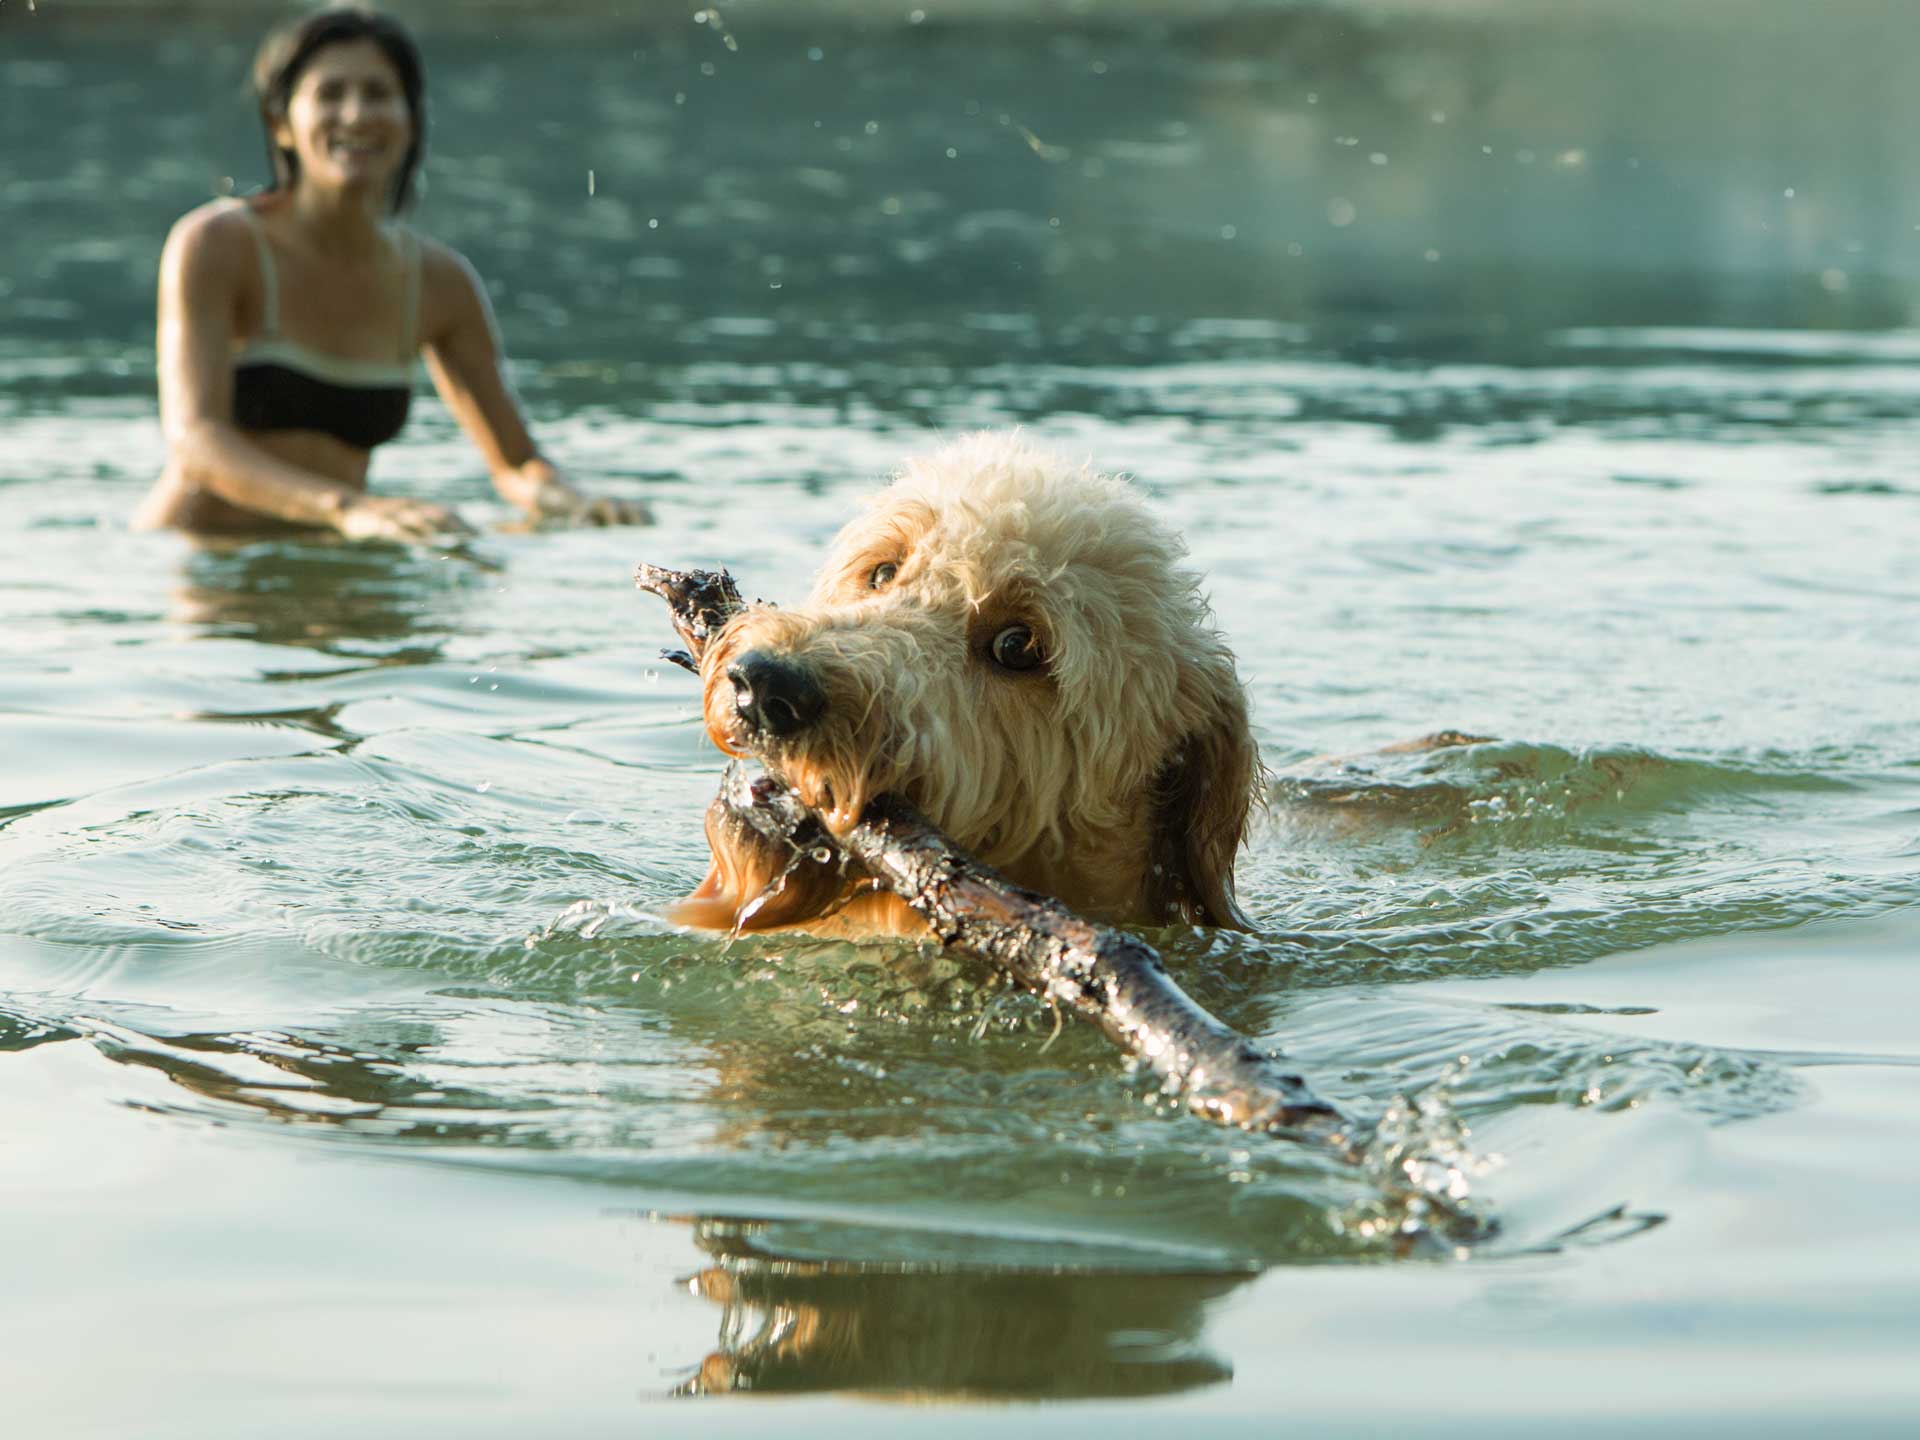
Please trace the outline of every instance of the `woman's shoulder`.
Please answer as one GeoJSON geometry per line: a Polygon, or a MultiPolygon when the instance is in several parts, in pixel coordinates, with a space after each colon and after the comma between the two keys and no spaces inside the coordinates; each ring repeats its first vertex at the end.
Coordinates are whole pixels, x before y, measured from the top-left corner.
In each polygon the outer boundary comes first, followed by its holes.
{"type": "Polygon", "coordinates": [[[249,214],[249,201],[235,197],[222,197],[203,203],[179,218],[170,229],[166,244],[169,251],[192,253],[207,250],[225,252],[239,246],[252,244],[251,232],[254,222],[249,214]]]}
{"type": "Polygon", "coordinates": [[[423,330],[429,337],[466,324],[485,311],[484,284],[476,269],[464,255],[453,247],[414,231],[418,248],[421,272],[423,330]]]}
{"type": "Polygon", "coordinates": [[[195,285],[218,279],[230,283],[233,276],[246,273],[255,242],[245,200],[222,198],[202,204],[179,218],[171,227],[162,252],[161,269],[195,285]]]}
{"type": "Polygon", "coordinates": [[[472,288],[479,283],[478,273],[464,255],[456,249],[417,230],[409,229],[418,249],[423,278],[428,286],[444,290],[472,288]]]}

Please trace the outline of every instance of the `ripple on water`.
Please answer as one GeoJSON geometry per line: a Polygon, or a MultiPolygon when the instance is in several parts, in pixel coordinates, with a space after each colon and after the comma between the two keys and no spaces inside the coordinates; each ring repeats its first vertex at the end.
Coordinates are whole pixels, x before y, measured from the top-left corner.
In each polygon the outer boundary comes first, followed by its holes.
{"type": "Polygon", "coordinates": [[[1917,897],[1911,877],[1891,873],[1874,858],[1884,849],[1886,793],[1868,754],[1671,757],[1627,746],[1584,750],[1515,742],[1479,742],[1408,754],[1369,754],[1291,766],[1274,781],[1270,817],[1243,874],[1243,893],[1271,930],[1270,959],[1307,984],[1338,984],[1362,976],[1410,978],[1567,964],[1657,941],[1736,928],[1792,924],[1835,912],[1906,904],[1917,897]],[[1810,836],[1800,849],[1774,843],[1782,830],[1810,836]]]}
{"type": "MultiPolygon", "coordinates": [[[[1774,764],[1672,761],[1651,754],[1492,743],[1346,764],[1329,780],[1283,780],[1281,810],[1366,818],[1344,842],[1307,831],[1304,851],[1341,857],[1309,900],[1341,923],[1270,939],[1172,931],[1161,937],[1176,973],[1208,1004],[1270,1042],[1378,1129],[1365,1170],[1195,1127],[1134,1081],[1100,1040],[968,963],[902,946],[881,952],[799,938],[719,942],[663,926],[656,907],[692,877],[645,864],[631,830],[579,846],[567,818],[600,799],[601,762],[579,753],[505,759],[492,739],[454,735],[429,744],[402,736],[338,754],[238,762],[78,801],[72,817],[45,818],[20,893],[52,910],[89,870],[165,897],[182,953],[204,955],[209,1000],[240,977],[215,935],[299,936],[306,964],[350,965],[370,980],[335,1019],[257,1029],[200,1028],[165,1011],[76,1003],[32,1021],[39,1036],[86,1038],[104,1059],[166,1078],[168,1113],[683,1193],[705,1204],[866,1205],[960,1227],[959,1211],[991,1205],[1011,1234],[1055,1228],[1148,1252],[1174,1234],[1210,1264],[1391,1255],[1431,1198],[1476,1205],[1495,1158],[1475,1152],[1467,1127],[1529,1107],[1607,1112],[1669,1106],[1716,1123],[1795,1105],[1804,1093],[1792,1071],[1768,1056],[1594,1034],[1542,1012],[1392,1001],[1366,987],[1487,963],[1533,967],[1575,959],[1664,895],[1660,927],[1715,923],[1697,860],[1661,878],[1685,848],[1660,827],[1853,788],[1774,764]],[[1629,855],[1633,905],[1595,881],[1593,855],[1629,855]],[[1408,882],[1378,896],[1354,877],[1398,866],[1408,882]],[[450,781],[474,771],[513,777],[486,790],[450,781]],[[398,1009],[374,997],[395,984],[415,995],[398,1009]]],[[[164,919],[106,896],[91,919],[60,918],[67,942],[131,943],[164,919]]],[[[94,992],[131,993],[123,964],[78,980],[94,992]]]]}
{"type": "MultiPolygon", "coordinates": [[[[59,485],[10,482],[22,516],[0,612],[31,658],[0,678],[0,720],[33,762],[7,772],[0,849],[20,994],[0,1024],[0,1047],[74,1045],[160,1114],[441,1161],[583,1177],[686,1203],[717,1256],[712,1295],[748,1333],[782,1263],[894,1263],[902,1254],[1019,1268],[1048,1253],[1067,1263],[1226,1272],[1264,1263],[1388,1258],[1423,1200],[1497,1201],[1506,1179],[1481,1137],[1535,1115],[1719,1125],[1801,1104],[1806,1088],[1783,1056],[1635,1035],[1631,1019],[1421,1000],[1401,988],[1432,977],[1540,972],[1648,943],[1913,901],[1911,744],[1898,687],[1853,662],[1894,650],[1884,597],[1904,594],[1882,486],[1920,392],[1890,364],[1724,365],[1670,346],[1659,365],[1347,365],[1286,329],[1189,324],[1157,354],[1044,366],[1006,357],[1007,327],[976,326],[977,352],[919,320],[830,353],[729,359],[787,343],[787,332],[705,335],[720,354],[662,377],[643,417],[583,372],[551,431],[571,456],[657,490],[662,522],[646,536],[492,534],[456,556],[287,541],[187,552],[99,524],[153,459],[150,420],[123,396],[63,413],[53,372],[22,435],[59,485]],[[626,589],[633,560],[724,559],[776,597],[795,594],[859,491],[918,442],[913,426],[1041,413],[1043,434],[1138,475],[1195,548],[1270,733],[1352,748],[1417,716],[1520,716],[1510,739],[1324,761],[1284,771],[1240,879],[1265,935],[1156,934],[1176,977],[1379,1128],[1362,1171],[1179,1117],[1098,1039],[971,965],[908,948],[684,935],[657,918],[701,873],[700,816],[717,777],[688,680],[646,676],[667,630],[626,589]],[[1793,423],[1824,435],[1854,419],[1859,449],[1818,461],[1777,445],[1734,496],[1721,457],[1793,423]],[[1792,686],[1771,684],[1741,653],[1789,654],[1792,686]]],[[[451,427],[432,412],[394,461],[405,484],[474,507],[451,427]]],[[[1592,1210],[1529,1218],[1529,1233],[1571,1229],[1623,1198],[1589,1174],[1592,1210]]],[[[744,1339],[732,1359],[770,1383],[778,1364],[744,1339]]]]}
{"type": "Polygon", "coordinates": [[[1412,828],[1423,845],[1542,845],[1564,835],[1648,817],[1726,806],[1764,814],[1784,796],[1845,794],[1859,787],[1833,770],[1796,767],[1791,758],[1747,761],[1666,756],[1632,747],[1596,748],[1577,752],[1547,744],[1486,740],[1444,746],[1421,753],[1356,755],[1297,766],[1275,778],[1271,795],[1276,823],[1290,842],[1345,838],[1370,826],[1412,828]]]}

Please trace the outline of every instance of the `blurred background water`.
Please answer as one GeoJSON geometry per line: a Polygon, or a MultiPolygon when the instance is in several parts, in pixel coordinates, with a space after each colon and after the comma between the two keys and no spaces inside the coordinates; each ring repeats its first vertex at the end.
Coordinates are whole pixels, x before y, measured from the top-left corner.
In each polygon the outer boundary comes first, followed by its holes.
{"type": "MultiPolygon", "coordinates": [[[[178,213],[264,173],[240,77],[271,7],[2,1],[0,72],[0,1212],[7,1230],[0,1408],[25,1433],[237,1434],[258,1403],[292,1406],[291,1434],[370,1423],[450,1435],[772,1424],[804,1433],[892,1424],[848,1395],[1081,1401],[1016,1412],[1021,1427],[1065,1435],[1135,1420],[1145,1395],[1181,1424],[1497,1431],[1568,1413],[1675,1429],[1896,1428],[1920,1400],[1912,1204],[1920,835],[1918,173],[1920,19],[1898,4],[1040,5],[403,5],[429,56],[433,133],[420,225],[467,252],[490,284],[525,401],[549,453],[584,480],[652,502],[650,531],[488,533],[456,555],[281,539],[215,550],[126,528],[160,461],[150,320],[158,244],[178,213]],[[1241,869],[1261,937],[1157,933],[1181,983],[1395,1135],[1450,1155],[1502,1234],[1467,1260],[1399,1261],[1369,1177],[1165,1113],[1106,1050],[964,963],[912,952],[681,936],[652,917],[703,873],[700,814],[719,776],[688,679],[655,660],[667,624],[628,584],[634,561],[730,565],[753,594],[795,596],[840,519],[902,457],[958,430],[1005,424],[1134,477],[1189,541],[1250,686],[1276,799],[1241,869]],[[1445,726],[1498,738],[1429,755],[1323,761],[1445,726]],[[684,1398],[742,1389],[843,1398],[747,1411],[684,1398]]],[[[424,396],[374,483],[507,520],[438,402],[424,396]]]]}

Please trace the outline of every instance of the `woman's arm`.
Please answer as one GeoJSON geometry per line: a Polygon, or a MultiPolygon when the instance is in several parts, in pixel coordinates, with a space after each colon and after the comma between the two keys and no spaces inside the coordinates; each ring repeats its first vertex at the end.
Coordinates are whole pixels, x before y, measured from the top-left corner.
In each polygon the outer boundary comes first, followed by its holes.
{"type": "Polygon", "coordinates": [[[644,524],[651,518],[642,503],[610,498],[588,498],[572,488],[537,449],[504,374],[502,350],[493,314],[478,276],[462,255],[437,244],[423,242],[424,338],[430,372],[443,401],[483,457],[498,493],[536,519],[563,519],[592,524],[644,524]]]}
{"type": "Polygon", "coordinates": [[[267,517],[334,529],[351,538],[425,539],[463,528],[446,508],[418,501],[369,497],[356,488],[281,459],[253,441],[233,423],[233,337],[241,296],[242,279],[256,264],[245,219],[225,210],[201,209],[176,223],[162,252],[158,297],[157,355],[161,421],[172,464],[192,484],[241,509],[267,517]]]}

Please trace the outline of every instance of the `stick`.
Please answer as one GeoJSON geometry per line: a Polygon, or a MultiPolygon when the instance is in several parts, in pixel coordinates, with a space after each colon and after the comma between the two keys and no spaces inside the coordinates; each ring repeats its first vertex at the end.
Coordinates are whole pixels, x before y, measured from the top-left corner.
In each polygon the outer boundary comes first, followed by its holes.
{"type": "Polygon", "coordinates": [[[735,766],[724,781],[720,797],[734,817],[781,844],[806,852],[836,847],[928,921],[940,942],[987,960],[1045,999],[1063,1004],[1099,1027],[1117,1047],[1144,1062],[1194,1113],[1221,1125],[1257,1131],[1311,1131],[1338,1148],[1350,1148],[1347,1122],[1337,1109],[1182,992],[1150,945],[1123,931],[1087,922],[1053,898],[1017,885],[957,846],[902,799],[885,795],[874,801],[856,826],[838,844],[788,787],[767,776],[750,779],[735,766]]]}

